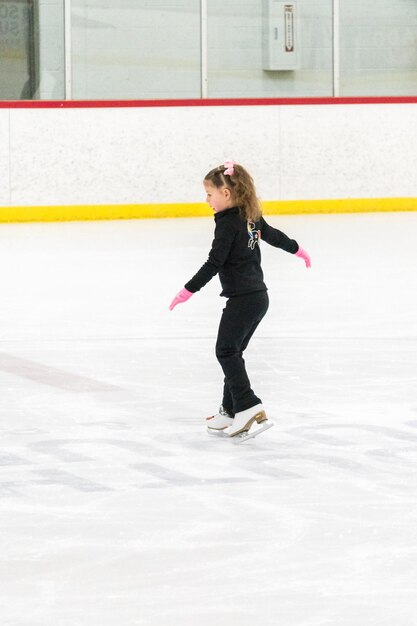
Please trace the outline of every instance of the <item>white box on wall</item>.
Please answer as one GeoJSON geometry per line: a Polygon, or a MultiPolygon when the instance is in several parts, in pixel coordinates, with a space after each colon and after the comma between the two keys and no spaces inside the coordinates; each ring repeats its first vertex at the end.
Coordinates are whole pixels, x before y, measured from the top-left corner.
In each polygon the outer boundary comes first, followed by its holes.
{"type": "Polygon", "coordinates": [[[298,69],[299,63],[299,46],[298,17],[296,7],[296,2],[284,2],[280,0],[263,0],[263,69],[272,71],[276,70],[281,71],[298,69]]]}

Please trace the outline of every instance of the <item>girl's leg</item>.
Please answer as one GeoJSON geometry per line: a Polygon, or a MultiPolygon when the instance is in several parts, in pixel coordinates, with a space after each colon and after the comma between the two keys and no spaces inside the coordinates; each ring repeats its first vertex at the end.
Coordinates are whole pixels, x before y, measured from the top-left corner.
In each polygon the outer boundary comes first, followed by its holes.
{"type": "Polygon", "coordinates": [[[225,375],[224,402],[223,406],[227,409],[231,408],[227,403],[232,401],[233,414],[244,410],[261,402],[251,388],[242,353],[247,346],[252,336],[267,310],[269,301],[266,290],[242,296],[233,297],[228,300],[220,322],[216,346],[216,355],[225,375]]]}
{"type": "Polygon", "coordinates": [[[233,400],[228,383],[226,377],[224,380],[223,394],[222,405],[229,415],[234,416],[233,405],[233,400]]]}
{"type": "MultiPolygon", "coordinates": [[[[229,415],[234,416],[233,405],[233,400],[228,383],[226,378],[224,378],[223,398],[222,403],[223,408],[227,411],[229,415]]],[[[259,323],[257,320],[247,335],[244,340],[241,349],[240,354],[242,358],[243,364],[245,363],[242,355],[247,346],[259,323]]]]}

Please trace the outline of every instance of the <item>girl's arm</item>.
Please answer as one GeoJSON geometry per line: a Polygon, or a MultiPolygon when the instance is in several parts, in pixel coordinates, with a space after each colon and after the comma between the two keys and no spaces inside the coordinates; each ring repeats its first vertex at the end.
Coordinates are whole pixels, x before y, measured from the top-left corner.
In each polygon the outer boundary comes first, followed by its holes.
{"type": "Polygon", "coordinates": [[[209,255],[207,260],[193,277],[186,283],[184,287],[174,298],[169,308],[172,310],[178,304],[187,301],[192,295],[203,287],[217,274],[219,270],[224,264],[228,256],[234,238],[236,233],[234,227],[226,222],[220,225],[216,225],[215,235],[209,255]]]}
{"type": "Polygon", "coordinates": [[[261,239],[265,241],[269,244],[275,247],[280,248],[288,252],[293,254],[297,253],[299,248],[298,243],[294,240],[289,238],[286,234],[279,230],[271,226],[267,223],[262,216],[260,222],[261,235],[261,239]]]}
{"type": "Polygon", "coordinates": [[[268,224],[262,216],[260,221],[261,239],[275,247],[280,248],[301,258],[305,261],[306,267],[311,267],[311,262],[310,257],[306,251],[294,240],[289,238],[286,234],[268,224]]]}
{"type": "Polygon", "coordinates": [[[208,260],[204,263],[196,274],[187,282],[185,286],[189,291],[194,292],[198,291],[208,283],[218,272],[227,260],[236,232],[233,224],[221,223],[216,225],[215,234],[211,249],[208,256],[208,260]]]}

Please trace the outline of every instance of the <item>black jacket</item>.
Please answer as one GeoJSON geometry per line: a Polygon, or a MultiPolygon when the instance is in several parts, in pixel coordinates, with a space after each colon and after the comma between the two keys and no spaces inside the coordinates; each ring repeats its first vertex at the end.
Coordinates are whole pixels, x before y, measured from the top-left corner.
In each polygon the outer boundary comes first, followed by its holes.
{"type": "Polygon", "coordinates": [[[285,234],[269,225],[262,216],[256,224],[242,219],[238,207],[234,207],[215,214],[214,218],[216,223],[214,238],[208,259],[190,281],[186,283],[185,288],[194,293],[198,291],[218,273],[222,287],[221,295],[227,297],[242,295],[267,289],[263,279],[261,263],[260,241],[263,240],[273,246],[294,254],[298,251],[299,247],[296,241],[288,238],[285,234]]]}

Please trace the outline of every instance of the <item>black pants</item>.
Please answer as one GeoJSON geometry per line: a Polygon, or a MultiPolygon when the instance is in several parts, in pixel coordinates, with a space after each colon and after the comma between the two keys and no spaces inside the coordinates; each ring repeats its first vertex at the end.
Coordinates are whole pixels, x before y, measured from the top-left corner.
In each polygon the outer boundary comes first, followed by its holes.
{"type": "Polygon", "coordinates": [[[216,356],[224,372],[224,387],[222,404],[226,411],[233,416],[238,412],[245,410],[261,402],[251,388],[245,366],[245,362],[242,355],[257,327],[267,311],[269,303],[267,291],[261,291],[253,293],[229,298],[224,309],[220,322],[216,346],[216,356]]]}

